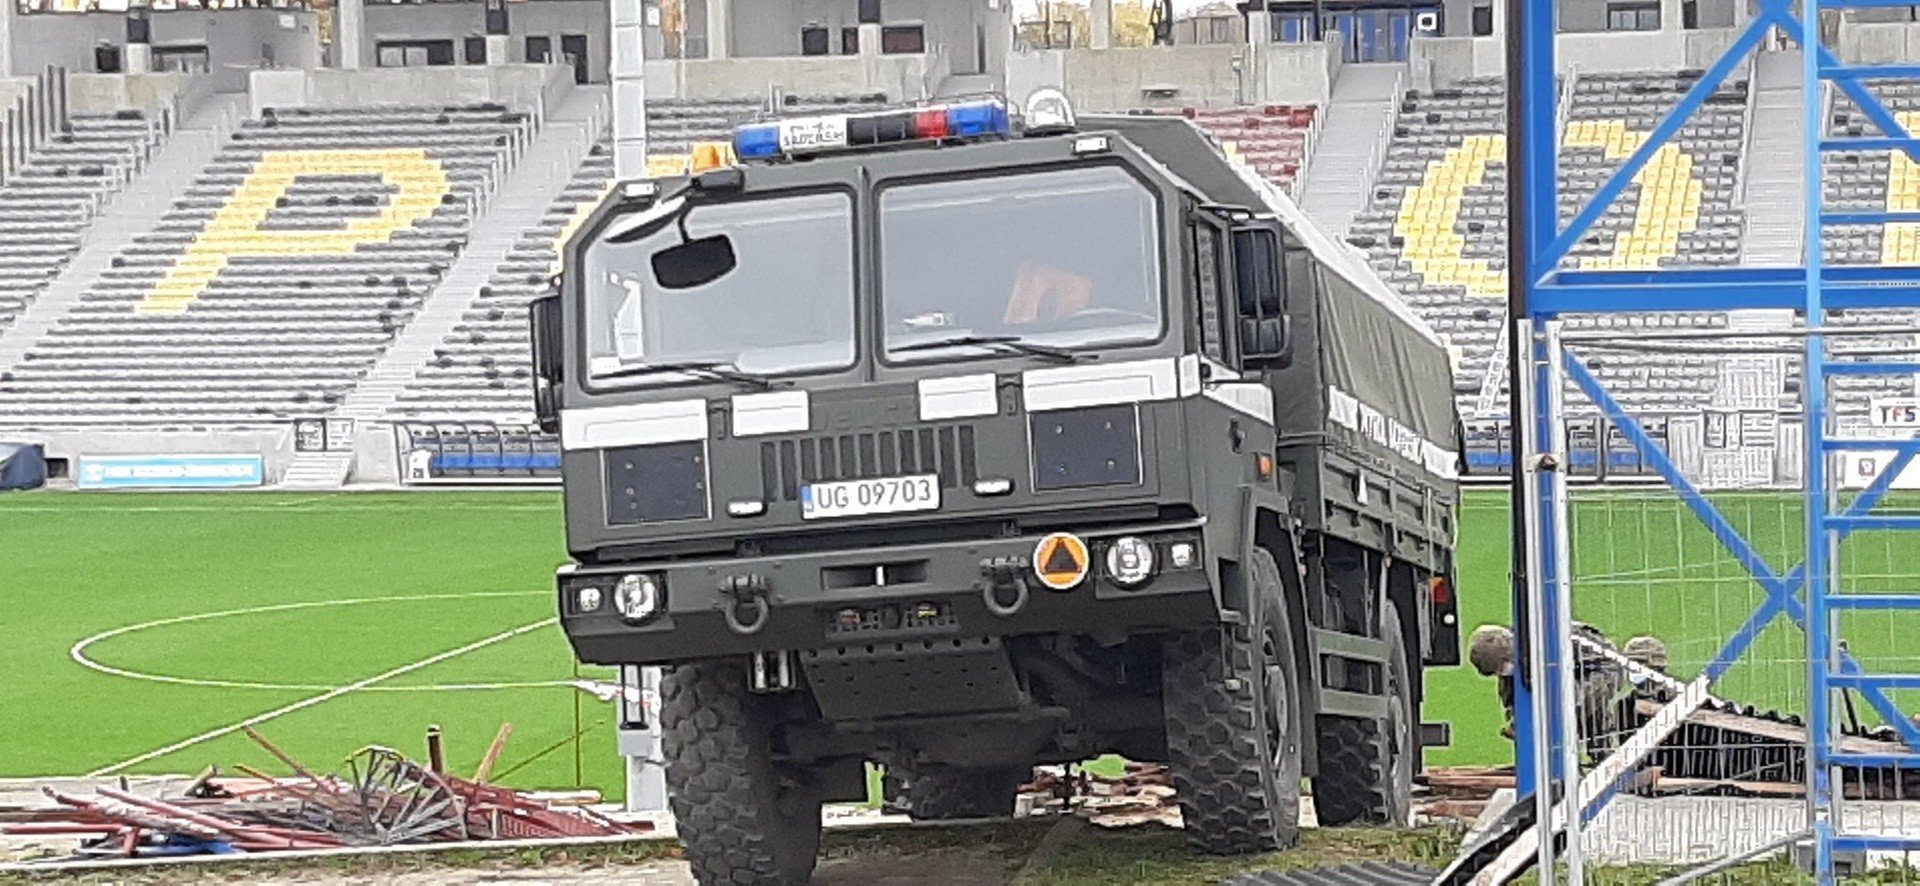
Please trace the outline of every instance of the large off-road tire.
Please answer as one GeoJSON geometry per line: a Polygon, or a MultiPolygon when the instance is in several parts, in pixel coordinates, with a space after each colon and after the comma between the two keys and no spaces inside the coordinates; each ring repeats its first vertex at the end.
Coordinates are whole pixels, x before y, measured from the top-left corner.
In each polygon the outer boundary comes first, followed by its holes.
{"type": "Polygon", "coordinates": [[[1018,789],[1032,774],[1030,767],[977,768],[924,764],[891,771],[884,781],[888,806],[919,821],[1009,817],[1012,813],[1018,789]]]}
{"type": "Polygon", "coordinates": [[[1297,841],[1300,802],[1302,717],[1292,632],[1279,572],[1270,554],[1257,550],[1246,565],[1249,605],[1248,624],[1204,628],[1169,639],[1163,649],[1163,704],[1170,765],[1189,842],[1205,852],[1232,854],[1287,848],[1297,841]]]}
{"type": "Polygon", "coordinates": [[[802,884],[810,878],[820,846],[821,800],[805,772],[786,771],[772,763],[772,737],[779,724],[769,698],[750,693],[744,664],[732,661],[701,661],[666,668],[661,685],[663,747],[672,813],[694,877],[703,884],[802,884]]]}
{"type": "Polygon", "coordinates": [[[1417,743],[1418,714],[1400,618],[1395,605],[1388,602],[1383,613],[1382,637],[1390,651],[1386,672],[1388,716],[1379,720],[1321,715],[1318,719],[1319,770],[1313,785],[1316,816],[1321,825],[1378,824],[1404,827],[1410,824],[1412,781],[1420,749],[1417,743]]]}

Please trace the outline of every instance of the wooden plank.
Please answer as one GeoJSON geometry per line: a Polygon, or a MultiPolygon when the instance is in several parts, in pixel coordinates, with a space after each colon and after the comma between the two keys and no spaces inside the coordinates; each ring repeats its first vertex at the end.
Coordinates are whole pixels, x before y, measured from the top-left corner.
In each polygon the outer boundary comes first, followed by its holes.
{"type": "Polygon", "coordinates": [[[492,771],[504,749],[506,743],[513,731],[513,725],[509,722],[503,722],[476,770],[472,780],[477,783],[486,783],[492,771]]]}

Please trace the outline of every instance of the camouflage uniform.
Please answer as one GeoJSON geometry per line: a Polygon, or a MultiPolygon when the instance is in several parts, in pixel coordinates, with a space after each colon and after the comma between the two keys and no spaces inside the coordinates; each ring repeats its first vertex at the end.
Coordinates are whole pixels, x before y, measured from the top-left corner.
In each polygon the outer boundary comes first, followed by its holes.
{"type": "MultiPolygon", "coordinates": [[[[1628,685],[1624,667],[1608,657],[1587,651],[1583,646],[1575,645],[1575,676],[1580,735],[1585,739],[1590,752],[1598,756],[1614,744],[1621,726],[1621,708],[1628,685]]],[[[1513,675],[1516,669],[1514,636],[1510,629],[1497,625],[1483,625],[1470,636],[1468,659],[1481,674],[1499,678],[1498,691],[1507,719],[1502,735],[1513,738],[1513,675]]],[[[1576,621],[1572,627],[1575,634],[1609,649],[1617,648],[1597,628],[1576,621]]]]}

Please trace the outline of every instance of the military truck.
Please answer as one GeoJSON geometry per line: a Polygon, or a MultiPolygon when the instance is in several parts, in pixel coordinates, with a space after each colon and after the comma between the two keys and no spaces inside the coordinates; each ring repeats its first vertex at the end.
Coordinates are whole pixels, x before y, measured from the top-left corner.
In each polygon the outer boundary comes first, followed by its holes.
{"type": "Polygon", "coordinates": [[[1302,782],[1310,780],[1321,823],[1405,823],[1422,743],[1445,729],[1420,722],[1424,666],[1458,662],[1454,549],[1460,435],[1445,348],[1354,253],[1309,224],[1290,201],[1178,116],[1074,117],[1062,97],[1041,93],[1019,114],[997,99],[751,124],[734,133],[735,162],[677,177],[619,184],[566,245],[556,293],[533,304],[537,415],[562,442],[568,563],[556,575],[562,627],[583,663],[664,665],[660,713],[671,807],[695,875],[707,882],[804,881],[815,863],[822,802],[865,798],[865,764],[882,765],[891,801],[921,820],[1008,814],[1031,767],[1112,753],[1169,764],[1191,842],[1221,854],[1280,848],[1295,840],[1302,782]]]}

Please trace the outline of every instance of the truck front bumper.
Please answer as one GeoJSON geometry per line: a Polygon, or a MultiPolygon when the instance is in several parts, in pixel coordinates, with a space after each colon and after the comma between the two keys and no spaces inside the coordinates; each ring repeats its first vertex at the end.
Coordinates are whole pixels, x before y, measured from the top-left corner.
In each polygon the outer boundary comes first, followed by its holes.
{"type": "Polygon", "coordinates": [[[744,653],[892,644],[914,647],[969,638],[1058,633],[1120,636],[1218,623],[1217,562],[1204,547],[1201,520],[1110,529],[1079,536],[1087,575],[1063,591],[1046,586],[1034,566],[1043,535],[865,548],[773,556],[562,567],[556,578],[562,625],[580,661],[598,664],[654,664],[744,653]],[[1106,573],[1107,547],[1126,535],[1148,541],[1155,555],[1149,580],[1124,588],[1106,573]],[[621,579],[631,575],[653,586],[656,605],[643,617],[621,612],[616,600],[621,579]]]}

